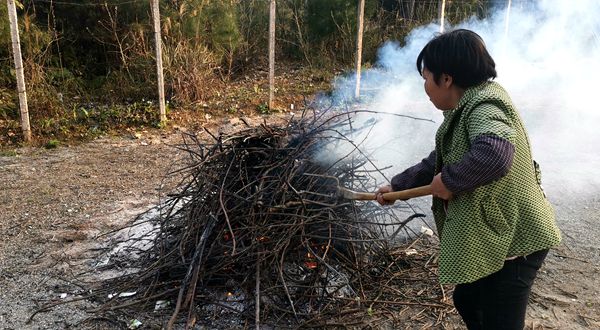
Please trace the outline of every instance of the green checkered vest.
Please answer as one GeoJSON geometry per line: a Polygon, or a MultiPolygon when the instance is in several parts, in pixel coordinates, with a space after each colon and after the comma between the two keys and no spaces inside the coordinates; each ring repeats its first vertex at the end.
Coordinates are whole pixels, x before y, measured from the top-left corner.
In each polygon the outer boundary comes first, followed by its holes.
{"type": "Polygon", "coordinates": [[[514,160],[508,174],[499,180],[466,193],[458,194],[445,206],[443,200],[434,197],[432,208],[440,240],[439,274],[441,283],[469,283],[493,273],[501,269],[507,257],[525,255],[560,244],[560,233],[555,223],[554,212],[539,184],[540,177],[532,158],[528,137],[522,122],[507,93],[500,85],[494,82],[487,82],[467,89],[455,109],[444,112],[444,120],[436,133],[436,152],[437,156],[435,173],[439,173],[443,165],[456,163],[461,160],[470,147],[469,130],[478,127],[477,132],[484,131],[494,132],[493,124],[485,121],[470,120],[470,116],[476,111],[501,110],[514,132],[509,139],[515,146],[514,160]]]}

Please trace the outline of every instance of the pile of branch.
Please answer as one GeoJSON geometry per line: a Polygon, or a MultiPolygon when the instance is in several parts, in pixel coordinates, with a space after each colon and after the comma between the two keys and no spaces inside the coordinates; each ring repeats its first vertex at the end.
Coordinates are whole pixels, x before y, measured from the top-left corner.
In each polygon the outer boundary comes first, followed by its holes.
{"type": "Polygon", "coordinates": [[[445,294],[436,282],[432,243],[409,230],[407,222],[424,215],[417,214],[404,202],[393,208],[382,208],[375,204],[339,199],[337,192],[338,184],[347,188],[372,191],[381,172],[349,137],[349,133],[369,127],[356,127],[348,113],[326,117],[306,113],[301,117],[278,127],[263,125],[230,134],[212,135],[212,141],[204,142],[192,135],[186,136],[181,147],[189,156],[189,162],[179,171],[187,177],[162,205],[158,216],[133,223],[129,229],[142,226],[143,232],[110,247],[110,260],[101,270],[121,270],[121,275],[102,281],[91,297],[100,302],[99,313],[157,308],[169,304],[167,329],[183,322],[190,328],[197,323],[219,327],[219,318],[242,325],[267,324],[275,327],[360,325],[380,321],[393,322],[405,308],[421,308],[414,315],[440,321],[442,315],[450,308],[445,302],[445,294]],[[411,241],[418,238],[420,246],[419,253],[412,255],[392,244],[396,237],[409,235],[411,241]],[[351,150],[331,160],[330,151],[351,150]]]}

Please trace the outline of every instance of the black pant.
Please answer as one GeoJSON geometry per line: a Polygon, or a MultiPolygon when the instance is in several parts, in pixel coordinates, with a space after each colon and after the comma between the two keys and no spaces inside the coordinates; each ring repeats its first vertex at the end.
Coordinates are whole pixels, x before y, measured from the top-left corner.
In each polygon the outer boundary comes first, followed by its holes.
{"type": "Polygon", "coordinates": [[[548,252],[548,248],[523,257],[505,261],[503,268],[497,272],[471,283],[457,285],[453,295],[454,305],[466,324],[469,330],[478,329],[489,330],[493,329],[520,330],[524,328],[525,315],[529,296],[534,279],[548,252]]]}

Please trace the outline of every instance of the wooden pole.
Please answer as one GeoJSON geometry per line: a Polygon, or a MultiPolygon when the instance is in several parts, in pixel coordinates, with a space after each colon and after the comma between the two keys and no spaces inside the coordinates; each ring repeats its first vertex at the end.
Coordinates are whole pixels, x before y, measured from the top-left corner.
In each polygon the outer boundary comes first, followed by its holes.
{"type": "Polygon", "coordinates": [[[440,0],[439,3],[439,13],[438,13],[440,24],[440,33],[443,33],[444,31],[445,12],[445,8],[446,2],[445,0],[440,0]]]}
{"type": "Polygon", "coordinates": [[[152,10],[154,26],[155,45],[158,87],[159,102],[160,120],[161,126],[165,124],[167,119],[166,116],[165,95],[164,86],[163,65],[162,58],[162,42],[160,22],[159,0],[152,0],[152,10]]]}
{"type": "Polygon", "coordinates": [[[259,252],[259,256],[256,261],[255,286],[255,329],[257,330],[261,330],[260,323],[260,284],[261,284],[260,280],[260,276],[261,272],[260,271],[261,255],[259,252]]]}
{"type": "Polygon", "coordinates": [[[510,13],[512,1],[510,0],[508,0],[505,19],[505,38],[509,37],[508,36],[509,24],[510,13]]]}
{"type": "Polygon", "coordinates": [[[19,99],[22,131],[25,142],[31,142],[31,133],[28,108],[23,65],[18,27],[16,8],[14,0],[7,0],[8,14],[10,23],[12,44],[17,82],[17,88],[19,99]]]}
{"type": "Polygon", "coordinates": [[[356,58],[356,75],[355,98],[359,99],[360,95],[361,67],[362,57],[362,46],[364,27],[364,14],[365,0],[359,0],[357,15],[358,19],[357,22],[358,26],[357,33],[356,58]]]}
{"type": "Polygon", "coordinates": [[[275,83],[274,79],[275,63],[275,31],[276,9],[276,0],[270,0],[269,26],[269,100],[268,106],[271,111],[274,106],[274,88],[275,83]]]}

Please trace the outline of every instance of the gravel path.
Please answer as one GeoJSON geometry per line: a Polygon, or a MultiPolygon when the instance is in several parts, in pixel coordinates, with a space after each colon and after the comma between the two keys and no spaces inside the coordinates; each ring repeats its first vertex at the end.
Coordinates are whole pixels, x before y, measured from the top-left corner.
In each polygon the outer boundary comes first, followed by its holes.
{"type": "MultiPolygon", "coordinates": [[[[34,149],[20,149],[17,156],[0,157],[0,208],[0,318],[0,329],[59,329],[72,327],[89,316],[80,309],[87,303],[63,306],[46,313],[37,314],[31,323],[26,323],[39,302],[64,300],[67,284],[58,278],[79,264],[98,233],[118,227],[139,213],[147,210],[158,202],[161,194],[168,191],[176,181],[176,177],[165,181],[164,176],[180,155],[170,146],[178,142],[181,135],[177,132],[157,134],[142,133],[141,138],[106,138],[75,146],[64,146],[54,150],[34,149]]],[[[536,283],[531,299],[527,324],[529,329],[600,329],[600,250],[599,246],[600,198],[596,193],[584,196],[562,191],[559,184],[546,189],[555,207],[564,238],[563,244],[551,252],[536,283]]],[[[115,326],[94,321],[90,328],[110,328],[115,326]]]]}

